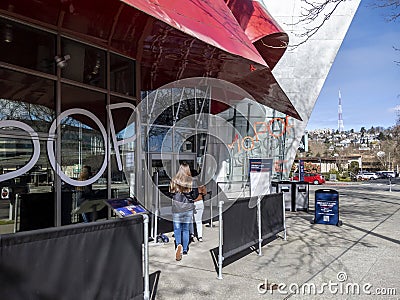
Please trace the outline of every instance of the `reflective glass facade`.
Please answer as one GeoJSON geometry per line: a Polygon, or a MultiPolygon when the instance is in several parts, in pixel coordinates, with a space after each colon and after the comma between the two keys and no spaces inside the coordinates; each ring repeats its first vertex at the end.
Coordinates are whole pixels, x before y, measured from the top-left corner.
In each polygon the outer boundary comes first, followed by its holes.
{"type": "MultiPolygon", "coordinates": [[[[61,35],[57,32],[0,17],[0,27],[12,30],[12,37],[4,35],[0,41],[0,187],[7,187],[11,192],[8,199],[19,208],[23,203],[18,203],[18,194],[38,195],[54,207],[54,212],[46,217],[56,226],[83,221],[80,213],[71,213],[79,206],[83,194],[88,192],[91,199],[104,199],[115,197],[135,196],[149,208],[157,192],[152,187],[156,180],[163,195],[167,195],[169,180],[175,174],[180,163],[187,162],[193,170],[204,170],[209,178],[222,182],[231,181],[248,183],[248,158],[274,158],[273,176],[277,179],[282,179],[286,137],[290,130],[291,119],[248,98],[245,92],[239,98],[231,89],[232,83],[226,87],[208,85],[203,83],[166,86],[155,90],[145,90],[137,85],[137,64],[135,60],[75,37],[61,35]],[[26,36],[31,36],[31,51],[27,51],[26,36]],[[89,177],[83,177],[82,173],[88,166],[90,171],[89,177]]],[[[103,210],[98,217],[110,217],[110,211],[103,210]]],[[[164,198],[164,205],[169,206],[170,199],[164,198]]],[[[24,196],[24,202],[29,201],[29,197],[24,196]]]]}

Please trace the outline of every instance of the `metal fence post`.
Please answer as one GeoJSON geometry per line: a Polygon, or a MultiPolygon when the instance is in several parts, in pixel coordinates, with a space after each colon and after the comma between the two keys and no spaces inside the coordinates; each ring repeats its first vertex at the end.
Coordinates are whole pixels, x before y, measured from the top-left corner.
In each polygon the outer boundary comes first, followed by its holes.
{"type": "Polygon", "coordinates": [[[223,207],[224,201],[220,201],[219,204],[219,246],[218,265],[218,279],[223,279],[222,275],[222,271],[223,257],[222,251],[223,239],[223,217],[222,219],[223,207]]]}
{"type": "Polygon", "coordinates": [[[154,178],[153,197],[154,200],[155,198],[155,202],[154,221],[154,231],[153,233],[154,243],[157,243],[158,227],[159,206],[159,198],[158,179],[158,171],[153,174],[154,178]]]}
{"type": "Polygon", "coordinates": [[[144,234],[143,239],[144,237],[144,289],[144,300],[148,300],[150,296],[149,281],[149,247],[148,243],[149,225],[149,217],[147,214],[143,214],[144,234]]]}
{"type": "MultiPolygon", "coordinates": [[[[210,206],[210,221],[209,225],[205,225],[211,228],[213,227],[213,199],[211,195],[210,196],[210,202],[209,200],[210,206]]],[[[217,200],[218,198],[218,182],[217,184],[217,200]]]]}
{"type": "Polygon", "coordinates": [[[16,233],[18,228],[17,227],[18,216],[19,212],[18,214],[19,200],[19,194],[17,194],[15,195],[14,212],[14,233],[16,233]]]}
{"type": "Polygon", "coordinates": [[[258,222],[258,228],[259,246],[259,251],[258,255],[261,256],[262,256],[262,240],[261,223],[262,222],[261,215],[261,198],[262,197],[258,196],[257,206],[258,222]]]}
{"type": "Polygon", "coordinates": [[[286,242],[287,238],[286,222],[285,213],[285,201],[283,196],[283,192],[282,194],[283,208],[283,217],[284,233],[284,239],[286,242]]]}

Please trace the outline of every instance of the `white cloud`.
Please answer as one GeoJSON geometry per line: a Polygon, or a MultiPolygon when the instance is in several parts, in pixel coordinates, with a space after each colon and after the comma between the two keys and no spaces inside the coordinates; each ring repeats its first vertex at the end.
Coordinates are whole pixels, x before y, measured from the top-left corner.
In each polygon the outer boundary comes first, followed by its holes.
{"type": "Polygon", "coordinates": [[[395,113],[400,112],[400,105],[397,105],[397,106],[390,108],[389,107],[389,112],[394,113],[395,112],[397,112],[395,113]]]}

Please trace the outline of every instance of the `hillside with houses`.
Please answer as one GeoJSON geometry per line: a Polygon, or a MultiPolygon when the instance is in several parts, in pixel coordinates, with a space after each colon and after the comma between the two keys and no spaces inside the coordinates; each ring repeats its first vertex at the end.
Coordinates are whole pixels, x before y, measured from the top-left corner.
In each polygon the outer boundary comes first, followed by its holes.
{"type": "Polygon", "coordinates": [[[350,180],[359,172],[372,171],[374,172],[388,170],[394,171],[398,173],[400,160],[399,146],[400,136],[400,126],[395,126],[390,128],[374,127],[366,130],[363,126],[359,131],[352,130],[339,132],[338,130],[328,129],[319,129],[307,131],[298,150],[295,162],[292,168],[293,173],[297,168],[298,160],[303,160],[305,164],[305,172],[323,173],[328,179],[330,174],[336,174],[338,178],[350,180]]]}

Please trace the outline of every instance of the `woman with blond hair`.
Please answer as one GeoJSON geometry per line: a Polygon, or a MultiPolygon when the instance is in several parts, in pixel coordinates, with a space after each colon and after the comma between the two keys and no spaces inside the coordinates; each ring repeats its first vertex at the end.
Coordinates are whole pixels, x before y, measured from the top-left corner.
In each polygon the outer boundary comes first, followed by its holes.
{"type": "Polygon", "coordinates": [[[189,230],[193,215],[194,205],[194,201],[198,196],[198,190],[196,182],[192,178],[189,165],[185,163],[181,164],[177,173],[172,179],[170,185],[170,192],[173,193],[172,206],[173,223],[176,248],[175,253],[176,260],[178,261],[182,259],[182,254],[188,254],[189,236],[189,230]]]}

